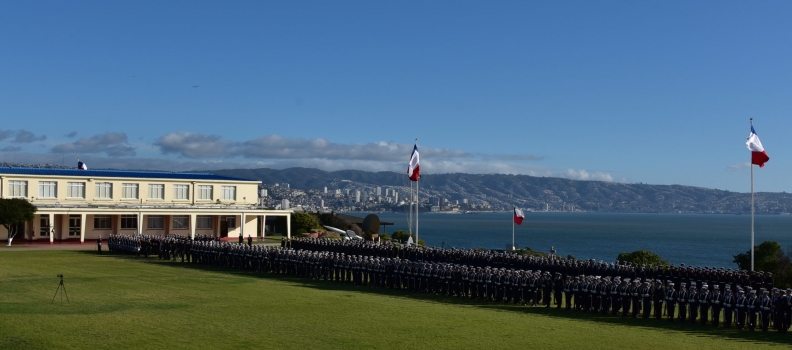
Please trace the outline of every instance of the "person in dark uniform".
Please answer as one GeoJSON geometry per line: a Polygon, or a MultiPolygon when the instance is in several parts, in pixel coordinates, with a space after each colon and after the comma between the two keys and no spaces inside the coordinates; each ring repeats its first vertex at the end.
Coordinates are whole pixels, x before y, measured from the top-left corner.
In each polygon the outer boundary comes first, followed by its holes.
{"type": "Polygon", "coordinates": [[[97,250],[98,254],[101,254],[102,252],[102,242],[101,235],[98,239],[97,237],[97,250]]]}
{"type": "Polygon", "coordinates": [[[708,322],[710,303],[710,293],[708,289],[708,285],[704,285],[698,295],[700,311],[700,323],[705,326],[708,322]]]}
{"type": "Polygon", "coordinates": [[[679,314],[678,317],[680,322],[685,322],[687,315],[688,293],[685,282],[681,282],[679,291],[677,293],[678,310],[679,314]]]}
{"type": "Polygon", "coordinates": [[[689,320],[691,323],[695,323],[698,317],[699,305],[698,292],[695,286],[695,282],[691,281],[691,287],[689,288],[688,297],[689,320]]]}
{"type": "Polygon", "coordinates": [[[725,295],[723,298],[724,328],[730,328],[733,320],[734,311],[736,304],[736,299],[733,294],[733,293],[728,284],[726,287],[725,295]]]}
{"type": "Polygon", "coordinates": [[[631,302],[631,287],[629,278],[625,278],[622,282],[622,286],[620,288],[620,308],[622,312],[622,317],[627,317],[629,313],[631,302]]]}
{"type": "Polygon", "coordinates": [[[666,299],[667,289],[671,287],[670,284],[673,282],[668,281],[669,285],[667,286],[663,286],[662,281],[658,279],[654,282],[656,283],[653,292],[653,298],[654,302],[653,306],[654,310],[654,315],[657,320],[659,320],[662,318],[663,310],[663,303],[666,299]]]}
{"type": "Polygon", "coordinates": [[[774,294],[772,298],[772,316],[774,329],[779,332],[783,332],[784,323],[784,319],[783,302],[785,299],[784,294],[786,293],[782,290],[774,289],[774,294]]]}
{"type": "Polygon", "coordinates": [[[647,319],[650,317],[652,306],[653,289],[651,287],[649,281],[644,281],[640,291],[641,295],[640,294],[641,299],[643,312],[642,317],[643,319],[647,319]]]}
{"type": "Polygon", "coordinates": [[[712,295],[710,300],[712,319],[712,324],[714,327],[718,327],[720,322],[720,316],[723,306],[724,298],[723,294],[721,294],[719,286],[717,283],[714,287],[714,291],[712,295]]]}
{"type": "Polygon", "coordinates": [[[544,276],[543,276],[541,284],[542,292],[542,301],[545,305],[546,309],[551,307],[551,301],[553,289],[553,281],[549,273],[545,272],[544,276]]]}
{"type": "Polygon", "coordinates": [[[768,292],[770,291],[764,290],[759,302],[760,308],[759,307],[760,317],[760,322],[761,328],[763,332],[767,332],[769,328],[771,310],[772,308],[772,300],[768,292]]]}
{"type": "Polygon", "coordinates": [[[241,232],[240,233],[238,239],[238,243],[241,244],[245,243],[244,242],[244,239],[241,232]]]}
{"type": "Polygon", "coordinates": [[[247,240],[248,246],[251,246],[252,248],[252,239],[251,235],[249,235],[247,240]]]}
{"type": "MultiPolygon", "coordinates": [[[[669,321],[673,323],[675,312],[677,299],[678,297],[677,291],[675,289],[675,284],[672,282],[668,284],[668,288],[665,293],[666,309],[666,313],[669,321]]],[[[656,315],[660,313],[656,309],[656,315]]]]}
{"type": "Polygon", "coordinates": [[[743,289],[738,290],[738,295],[736,301],[736,326],[739,330],[743,330],[745,325],[746,318],[748,307],[747,301],[748,300],[743,289]]]}
{"type": "Polygon", "coordinates": [[[641,288],[640,279],[633,280],[633,285],[630,290],[631,298],[631,316],[636,319],[641,311],[641,288]]]}
{"type": "Polygon", "coordinates": [[[566,310],[571,310],[572,303],[573,297],[573,291],[572,289],[575,283],[572,279],[572,276],[568,275],[566,277],[566,281],[564,285],[564,290],[565,302],[566,310]]]}
{"type": "Polygon", "coordinates": [[[553,281],[553,295],[554,303],[556,304],[556,308],[559,309],[562,307],[562,292],[564,288],[564,282],[560,272],[556,272],[553,281]]]}
{"type": "Polygon", "coordinates": [[[750,331],[755,331],[756,327],[757,315],[758,310],[759,312],[759,301],[756,295],[756,290],[751,289],[747,302],[747,318],[746,322],[750,331]]]}

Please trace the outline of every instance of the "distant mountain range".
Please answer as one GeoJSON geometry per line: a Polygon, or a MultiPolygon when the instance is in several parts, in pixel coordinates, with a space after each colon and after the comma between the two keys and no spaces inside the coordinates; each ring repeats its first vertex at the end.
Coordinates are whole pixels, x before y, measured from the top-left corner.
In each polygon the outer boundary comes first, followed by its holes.
{"type": "MultiPolygon", "coordinates": [[[[653,213],[666,212],[699,213],[750,213],[750,194],[698,187],[678,185],[656,185],[574,180],[562,178],[538,177],[523,175],[453,173],[449,174],[429,174],[420,178],[422,196],[436,196],[453,202],[467,200],[472,203],[486,202],[494,209],[510,210],[514,206],[537,211],[645,212],[653,213]]],[[[292,189],[319,190],[325,187],[332,188],[355,186],[371,187],[376,186],[405,189],[410,185],[406,174],[391,172],[371,172],[356,170],[346,170],[329,172],[310,168],[292,168],[280,170],[261,168],[257,169],[231,169],[210,171],[216,174],[259,180],[265,184],[288,183],[292,189]]],[[[756,213],[775,214],[787,214],[787,208],[792,209],[792,195],[785,193],[756,193],[756,213]]]]}

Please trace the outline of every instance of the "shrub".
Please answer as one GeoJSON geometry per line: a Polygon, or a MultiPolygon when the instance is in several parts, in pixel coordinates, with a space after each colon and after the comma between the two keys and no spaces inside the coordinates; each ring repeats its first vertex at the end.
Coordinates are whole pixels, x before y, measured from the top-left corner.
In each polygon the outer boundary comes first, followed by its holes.
{"type": "Polygon", "coordinates": [[[665,266],[670,265],[669,262],[664,260],[657,254],[647,250],[639,250],[632,252],[623,252],[618,255],[617,260],[623,262],[629,262],[635,265],[642,265],[665,266]]]}

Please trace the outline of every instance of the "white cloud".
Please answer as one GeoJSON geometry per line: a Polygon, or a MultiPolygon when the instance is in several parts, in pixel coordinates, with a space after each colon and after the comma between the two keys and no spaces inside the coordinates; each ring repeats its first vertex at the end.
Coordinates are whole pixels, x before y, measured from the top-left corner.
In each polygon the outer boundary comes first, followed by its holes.
{"type": "Polygon", "coordinates": [[[206,135],[188,132],[174,132],[161,137],[155,143],[160,149],[163,154],[178,154],[187,158],[206,158],[227,157],[232,155],[228,152],[234,147],[232,142],[220,140],[220,136],[214,135],[206,135]]]}
{"type": "Polygon", "coordinates": [[[127,141],[127,137],[126,133],[110,132],[109,133],[99,134],[90,137],[79,139],[74,142],[56,145],[52,149],[52,153],[90,154],[95,153],[104,153],[112,157],[127,157],[136,155],[135,148],[130,145],[127,141]]]}
{"type": "MultiPolygon", "coordinates": [[[[385,171],[406,172],[407,161],[414,145],[382,141],[363,144],[345,144],[333,142],[323,138],[306,139],[269,135],[250,140],[230,141],[218,136],[183,131],[170,133],[159,138],[152,143],[130,143],[125,133],[107,133],[79,139],[70,143],[58,144],[52,148],[52,153],[69,153],[79,156],[93,168],[140,169],[175,171],[208,170],[239,168],[265,168],[283,169],[293,167],[315,168],[330,171],[353,169],[368,171],[385,171]],[[135,157],[137,149],[154,151],[164,155],[164,157],[135,157]],[[173,154],[180,157],[174,160],[173,154]]],[[[580,180],[623,181],[627,179],[615,180],[611,173],[581,169],[555,169],[537,164],[544,157],[527,154],[481,154],[443,148],[419,147],[421,154],[421,166],[423,174],[461,173],[484,174],[516,174],[549,177],[559,177],[580,180]]],[[[25,157],[27,163],[48,163],[52,158],[52,154],[16,153],[25,157]]]]}
{"type": "MultiPolygon", "coordinates": [[[[163,154],[176,154],[186,158],[221,158],[274,159],[293,160],[300,159],[361,160],[388,161],[400,161],[408,158],[413,146],[409,144],[399,144],[392,142],[374,142],[363,144],[347,144],[335,143],[323,138],[306,139],[298,138],[288,138],[278,135],[265,135],[251,140],[235,142],[223,140],[218,135],[207,135],[189,132],[174,132],[161,137],[154,143],[163,154]]],[[[469,158],[474,157],[471,153],[440,148],[427,148],[420,148],[422,156],[449,158],[469,158]]]]}
{"type": "Polygon", "coordinates": [[[30,143],[38,141],[42,141],[46,140],[46,135],[38,135],[38,136],[31,132],[26,130],[4,130],[0,129],[0,141],[6,141],[14,143],[30,143]]]}
{"type": "Polygon", "coordinates": [[[566,169],[561,177],[578,180],[584,180],[607,181],[611,182],[615,180],[612,175],[608,173],[602,172],[590,172],[585,170],[575,169],[566,169]]]}

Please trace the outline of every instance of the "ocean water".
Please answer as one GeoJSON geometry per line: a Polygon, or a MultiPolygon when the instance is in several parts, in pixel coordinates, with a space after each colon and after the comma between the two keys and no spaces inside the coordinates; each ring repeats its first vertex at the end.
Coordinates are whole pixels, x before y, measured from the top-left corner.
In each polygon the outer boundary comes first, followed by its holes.
{"type": "MultiPolygon", "coordinates": [[[[734,268],[733,255],[748,251],[750,247],[750,215],[653,214],[567,213],[527,212],[523,224],[515,227],[515,242],[518,247],[529,247],[534,250],[547,252],[553,246],[559,256],[572,255],[579,259],[592,259],[613,262],[620,252],[629,252],[641,249],[653,251],[672,264],[684,263],[685,265],[734,268]]],[[[419,237],[431,246],[470,248],[482,247],[492,249],[505,249],[511,245],[512,235],[512,212],[499,213],[461,214],[443,214],[421,213],[419,220],[419,237]]],[[[755,237],[756,244],[766,241],[777,241],[785,250],[792,247],[792,216],[763,215],[756,216],[755,237]]],[[[386,228],[387,232],[407,229],[407,213],[380,213],[380,221],[395,222],[386,228]]]]}

